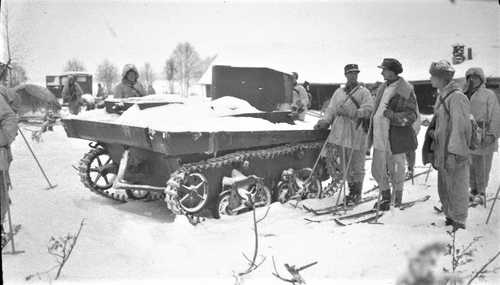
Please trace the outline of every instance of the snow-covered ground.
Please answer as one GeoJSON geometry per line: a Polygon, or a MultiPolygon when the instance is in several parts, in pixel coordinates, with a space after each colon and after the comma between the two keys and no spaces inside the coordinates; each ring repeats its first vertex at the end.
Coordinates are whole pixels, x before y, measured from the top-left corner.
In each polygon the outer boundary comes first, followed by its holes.
{"type": "MultiPolygon", "coordinates": [[[[26,275],[47,270],[55,264],[54,258],[47,253],[47,242],[52,235],[56,237],[77,232],[81,219],[86,221],[76,246],[57,283],[114,284],[130,283],[193,284],[234,284],[233,272],[243,272],[248,265],[241,253],[251,256],[253,248],[252,214],[206,221],[196,226],[189,224],[185,217],[172,215],[162,201],[117,203],[98,196],[85,189],[71,165],[76,163],[89,148],[86,141],[67,138],[61,126],[56,126],[55,131],[44,134],[42,143],[30,143],[52,182],[58,187],[50,190],[21,137],[17,138],[12,147],[14,156],[11,172],[14,188],[11,194],[13,202],[11,209],[14,223],[24,226],[16,238],[16,247],[26,252],[19,255],[2,255],[3,276],[6,284],[24,283],[26,275]]],[[[416,178],[414,186],[409,182],[405,184],[405,200],[431,195],[430,200],[403,211],[395,210],[386,213],[380,220],[383,224],[360,224],[341,228],[332,222],[308,223],[303,218],[313,218],[311,214],[287,204],[272,203],[268,217],[259,224],[259,256],[267,258],[258,269],[244,278],[244,284],[286,284],[271,275],[273,271],[272,256],[276,260],[279,272],[289,278],[282,264],[287,263],[301,266],[314,261],[319,263],[302,273],[308,284],[392,284],[405,271],[408,258],[424,245],[436,241],[449,241],[443,217],[432,210],[438,203],[436,184],[437,173],[432,171],[427,186],[424,182],[425,175],[416,178]]],[[[500,209],[498,205],[488,226],[484,224],[488,210],[481,207],[470,209],[467,230],[456,233],[458,246],[466,244],[475,236],[483,237],[476,245],[477,251],[472,262],[462,269],[468,272],[479,267],[498,251],[500,238],[498,228],[500,221],[500,209]]],[[[488,195],[493,195],[500,184],[500,156],[495,154],[488,195]]],[[[371,187],[370,164],[367,160],[365,190],[371,187]]],[[[487,278],[486,284],[499,284],[499,274],[487,278]]],[[[418,158],[416,172],[425,171],[418,158]]],[[[449,268],[449,256],[440,260],[449,268]]],[[[263,216],[265,209],[259,209],[256,214],[263,216]]],[[[490,268],[500,266],[499,259],[490,268]]],[[[46,278],[29,282],[47,282],[46,278]]],[[[319,203],[327,204],[333,202],[326,200],[319,203]]],[[[305,201],[312,204],[318,201],[305,201]]]]}

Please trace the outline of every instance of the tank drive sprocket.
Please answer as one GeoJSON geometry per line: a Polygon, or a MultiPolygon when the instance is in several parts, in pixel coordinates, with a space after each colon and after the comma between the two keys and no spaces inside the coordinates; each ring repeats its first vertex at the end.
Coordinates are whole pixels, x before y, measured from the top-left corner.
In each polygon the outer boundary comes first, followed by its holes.
{"type": "Polygon", "coordinates": [[[117,190],[112,188],[114,180],[118,171],[118,164],[112,159],[107,150],[100,146],[96,146],[86,153],[80,161],[78,169],[81,182],[91,191],[97,194],[110,199],[121,202],[127,202],[127,195],[125,190],[117,190]]]}

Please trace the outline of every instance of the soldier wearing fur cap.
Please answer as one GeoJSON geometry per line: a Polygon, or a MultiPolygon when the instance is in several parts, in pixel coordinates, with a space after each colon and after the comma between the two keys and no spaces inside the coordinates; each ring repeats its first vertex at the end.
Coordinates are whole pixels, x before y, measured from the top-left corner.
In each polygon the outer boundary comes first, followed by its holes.
{"type": "Polygon", "coordinates": [[[372,125],[369,135],[369,143],[374,147],[371,171],[380,188],[381,200],[374,205],[381,210],[386,211],[390,209],[392,198],[394,198],[394,204],[397,208],[402,203],[403,189],[405,177],[405,153],[415,150],[417,143],[413,125],[418,120],[418,109],[416,101],[416,96],[412,85],[399,75],[403,70],[401,63],[397,60],[392,58],[385,58],[380,66],[377,66],[382,69],[381,73],[385,81],[377,90],[372,118],[372,125]],[[393,191],[391,196],[391,184],[392,184],[393,191]]]}
{"type": "Polygon", "coordinates": [[[469,148],[472,129],[470,121],[471,114],[469,101],[456,83],[452,81],[455,71],[449,62],[442,60],[431,64],[429,72],[432,86],[438,89],[438,96],[434,107],[435,129],[428,134],[433,138],[434,165],[438,171],[438,192],[446,219],[444,224],[452,226],[454,231],[460,228],[464,229],[468,212],[468,199],[469,165],[469,148]]]}
{"type": "Polygon", "coordinates": [[[470,195],[469,199],[473,202],[481,204],[485,202],[485,193],[491,168],[493,153],[498,150],[498,144],[497,140],[500,135],[500,107],[496,96],[493,91],[486,89],[486,79],[482,68],[469,68],[465,74],[467,82],[464,91],[465,95],[470,99],[471,112],[478,124],[481,130],[481,145],[476,149],[471,152],[470,181],[470,195]]]}
{"type": "Polygon", "coordinates": [[[370,91],[358,82],[358,74],[360,71],[357,64],[349,64],[345,66],[344,71],[347,81],[346,85],[336,89],[322,118],[316,125],[314,129],[327,129],[331,126],[331,131],[327,139],[326,152],[326,156],[327,166],[333,178],[335,174],[335,162],[337,157],[340,157],[342,168],[338,170],[347,172],[347,180],[349,187],[349,194],[346,198],[348,203],[353,204],[358,203],[361,199],[362,190],[365,171],[364,170],[366,143],[366,132],[362,123],[364,119],[369,119],[373,108],[373,103],[370,91]]]}
{"type": "Polygon", "coordinates": [[[114,87],[114,98],[120,98],[139,97],[146,96],[146,91],[142,85],[138,80],[139,76],[139,73],[135,65],[131,64],[126,64],[123,68],[122,74],[122,78],[121,83],[114,87]]]}

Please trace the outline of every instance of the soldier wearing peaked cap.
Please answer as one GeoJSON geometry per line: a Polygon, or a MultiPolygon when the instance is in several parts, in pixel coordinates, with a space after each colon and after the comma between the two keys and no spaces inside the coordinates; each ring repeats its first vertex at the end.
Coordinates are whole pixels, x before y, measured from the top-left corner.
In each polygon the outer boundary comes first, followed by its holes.
{"type": "Polygon", "coordinates": [[[326,160],[328,169],[333,179],[337,171],[346,171],[349,190],[349,194],[346,198],[348,203],[354,204],[360,201],[363,187],[366,144],[366,133],[369,122],[366,125],[367,120],[370,116],[373,109],[373,103],[370,91],[358,82],[358,75],[360,71],[357,64],[349,64],[344,67],[344,71],[347,82],[345,85],[337,89],[332,96],[323,116],[321,120],[315,125],[315,129],[326,129],[331,128],[326,147],[326,160]],[[341,166],[336,165],[337,158],[340,158],[341,166]]]}

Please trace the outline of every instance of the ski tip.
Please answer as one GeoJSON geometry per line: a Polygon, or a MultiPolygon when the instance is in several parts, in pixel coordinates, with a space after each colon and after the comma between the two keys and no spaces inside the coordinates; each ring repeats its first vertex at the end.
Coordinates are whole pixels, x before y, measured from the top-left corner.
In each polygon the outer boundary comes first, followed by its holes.
{"type": "Polygon", "coordinates": [[[347,226],[347,224],[343,223],[343,222],[336,218],[332,220],[338,225],[341,226],[347,226]]]}

